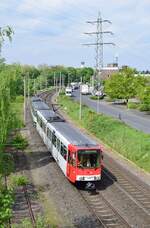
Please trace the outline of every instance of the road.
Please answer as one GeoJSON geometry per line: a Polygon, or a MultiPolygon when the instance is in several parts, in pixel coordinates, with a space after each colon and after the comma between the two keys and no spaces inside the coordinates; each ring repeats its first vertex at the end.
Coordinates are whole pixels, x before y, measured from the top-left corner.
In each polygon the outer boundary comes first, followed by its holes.
{"type": "MultiPolygon", "coordinates": [[[[105,101],[99,101],[99,104],[97,101],[93,100],[91,100],[89,96],[83,95],[82,96],[82,103],[86,104],[88,106],[98,112],[111,116],[117,119],[120,119],[128,125],[132,127],[145,133],[146,133],[150,134],[150,115],[146,115],[145,113],[141,113],[135,110],[129,110],[119,105],[110,104],[105,101]]],[[[79,94],[79,90],[75,90],[73,93],[73,97],[75,100],[79,100],[80,98],[79,94]]]]}

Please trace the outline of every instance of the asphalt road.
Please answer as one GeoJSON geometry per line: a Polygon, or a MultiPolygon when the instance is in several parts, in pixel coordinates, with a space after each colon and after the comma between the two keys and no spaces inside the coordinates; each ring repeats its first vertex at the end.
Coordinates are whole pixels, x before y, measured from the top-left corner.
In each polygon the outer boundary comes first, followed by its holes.
{"type": "MultiPolygon", "coordinates": [[[[148,115],[144,113],[140,113],[139,111],[133,110],[129,110],[124,107],[120,106],[121,105],[110,104],[104,101],[100,101],[98,102],[94,100],[92,100],[86,95],[82,95],[82,102],[96,111],[113,117],[117,119],[120,119],[128,125],[136,129],[144,132],[145,133],[150,133],[150,115],[148,115]]],[[[79,100],[80,98],[79,94],[79,90],[75,90],[73,93],[73,97],[75,100],[79,100]]]]}

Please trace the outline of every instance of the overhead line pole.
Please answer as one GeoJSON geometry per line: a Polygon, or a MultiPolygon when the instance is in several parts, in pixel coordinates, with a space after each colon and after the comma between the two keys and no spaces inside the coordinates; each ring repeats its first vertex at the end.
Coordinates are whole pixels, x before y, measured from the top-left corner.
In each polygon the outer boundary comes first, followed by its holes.
{"type": "MultiPolygon", "coordinates": [[[[93,77],[92,78],[92,84],[94,90],[94,80],[99,78],[100,82],[101,80],[101,73],[103,66],[103,51],[104,45],[115,45],[114,43],[110,42],[103,42],[103,34],[108,34],[112,35],[114,34],[110,31],[103,31],[103,23],[107,23],[111,24],[111,21],[109,20],[103,20],[101,16],[101,14],[99,11],[97,20],[93,21],[87,21],[87,23],[94,25],[96,24],[96,31],[92,32],[87,32],[83,34],[90,35],[96,35],[96,41],[93,43],[86,43],[82,45],[89,46],[95,46],[95,53],[96,51],[95,60],[95,73],[93,77]]],[[[99,112],[99,98],[97,101],[97,112],[99,112]]]]}
{"type": "MultiPolygon", "coordinates": [[[[103,34],[109,34],[113,35],[114,34],[110,31],[103,31],[103,23],[107,23],[111,24],[111,21],[109,20],[103,20],[100,13],[99,11],[97,20],[91,21],[87,21],[87,23],[94,25],[96,24],[97,28],[96,27],[96,31],[92,32],[86,32],[83,34],[90,35],[96,35],[96,42],[94,43],[86,43],[82,45],[89,46],[95,46],[96,53],[95,58],[96,63],[95,64],[95,78],[98,78],[99,73],[100,74],[103,67],[103,49],[104,45],[115,45],[114,43],[110,42],[103,42],[103,34]]],[[[94,76],[93,79],[94,81],[94,76]]],[[[92,84],[94,84],[93,82],[92,84]]]]}
{"type": "Polygon", "coordinates": [[[26,125],[26,74],[24,74],[24,125],[26,125]]]}

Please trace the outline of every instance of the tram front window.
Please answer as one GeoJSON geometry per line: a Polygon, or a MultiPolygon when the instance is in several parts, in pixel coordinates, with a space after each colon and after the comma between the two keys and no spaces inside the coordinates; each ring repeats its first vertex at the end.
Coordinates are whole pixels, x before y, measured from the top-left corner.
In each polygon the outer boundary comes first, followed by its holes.
{"type": "Polygon", "coordinates": [[[100,151],[96,150],[82,150],[78,151],[78,167],[81,168],[98,168],[100,165],[100,151]]]}

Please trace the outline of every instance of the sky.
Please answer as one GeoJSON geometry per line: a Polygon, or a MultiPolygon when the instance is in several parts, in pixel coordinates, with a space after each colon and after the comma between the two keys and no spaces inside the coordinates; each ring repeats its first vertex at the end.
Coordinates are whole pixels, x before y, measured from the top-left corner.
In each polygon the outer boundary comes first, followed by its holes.
{"type": "Polygon", "coordinates": [[[128,65],[136,68],[140,70],[150,70],[150,0],[0,0],[0,27],[4,27],[9,24],[13,29],[15,33],[12,42],[10,43],[6,40],[2,49],[2,56],[6,59],[7,63],[16,63],[37,65],[42,64],[71,66],[80,67],[82,61],[84,61],[86,66],[95,66],[95,50],[93,46],[89,47],[86,47],[81,44],[86,43],[95,42],[95,36],[90,36],[83,34],[86,32],[91,32],[96,30],[96,26],[86,23],[87,21],[96,20],[100,11],[103,19],[107,19],[112,21],[112,24],[103,23],[103,31],[111,30],[115,35],[104,34],[104,42],[111,42],[115,43],[115,46],[104,46],[104,65],[114,62],[115,58],[118,57],[119,65],[128,65]]]}

